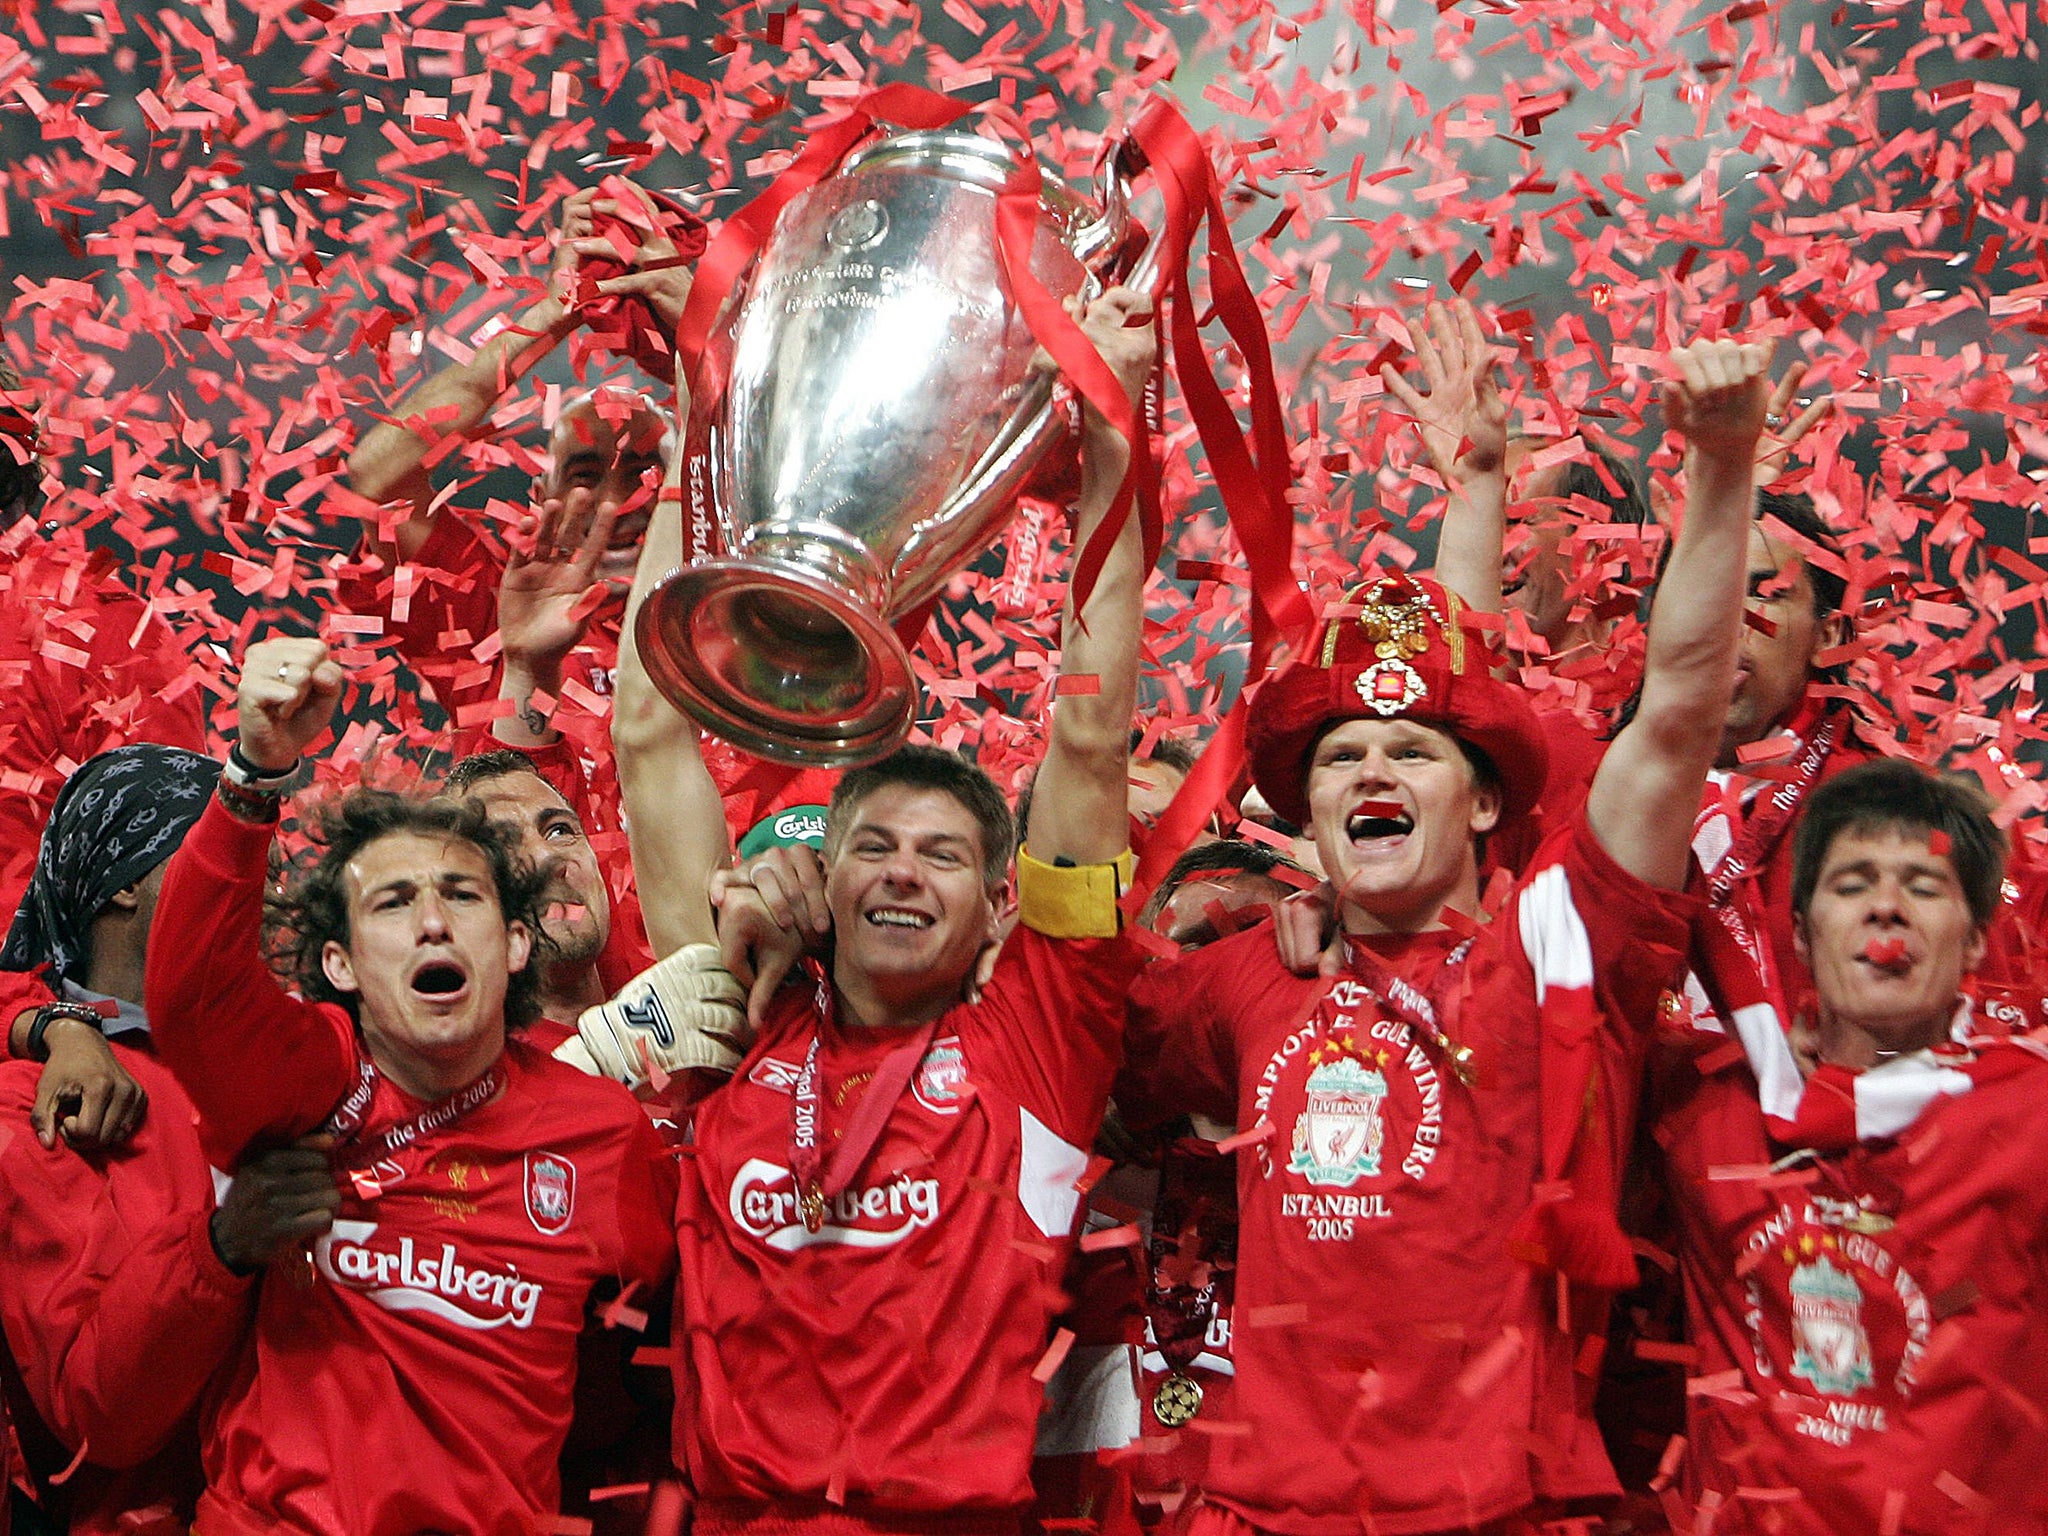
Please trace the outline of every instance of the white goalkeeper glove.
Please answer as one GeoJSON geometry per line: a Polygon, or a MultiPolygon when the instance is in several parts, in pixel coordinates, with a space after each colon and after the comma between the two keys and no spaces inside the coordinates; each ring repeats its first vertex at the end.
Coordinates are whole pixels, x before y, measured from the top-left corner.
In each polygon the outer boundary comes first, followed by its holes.
{"type": "Polygon", "coordinates": [[[638,975],[607,1002],[586,1010],[578,1019],[578,1035],[556,1048],[555,1057],[592,1075],[610,1077],[636,1090],[649,1080],[651,1066],[671,1075],[699,1067],[729,1073],[735,1069],[750,1038],[746,1017],[746,992],[721,962],[717,947],[709,944],[687,944],[638,975]]]}

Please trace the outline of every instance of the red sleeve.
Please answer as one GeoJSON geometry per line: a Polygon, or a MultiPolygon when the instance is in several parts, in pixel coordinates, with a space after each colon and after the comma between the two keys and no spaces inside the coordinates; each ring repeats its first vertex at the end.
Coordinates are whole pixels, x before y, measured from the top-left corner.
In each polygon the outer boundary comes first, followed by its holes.
{"type": "Polygon", "coordinates": [[[1581,924],[1590,958],[1593,989],[1604,1018],[1632,1036],[1646,1034],[1656,1023],[1659,995],[1683,976],[1690,945],[1691,922],[1700,905],[1694,895],[1651,887],[1622,868],[1602,847],[1581,807],[1540,849],[1501,920],[1513,924],[1521,952],[1538,971],[1537,949],[1567,944],[1572,920],[1581,924]]]}
{"type": "MultiPolygon", "coordinates": [[[[1126,1063],[1116,1082],[1115,1100],[1126,1125],[1137,1131],[1152,1127],[1181,1114],[1197,1112],[1227,1125],[1237,1121],[1237,1051],[1215,982],[1213,953],[1220,945],[1209,950],[1149,965],[1130,988],[1127,1005],[1126,1063]]],[[[1274,941],[1263,925],[1254,931],[1268,945],[1274,941]]],[[[1233,949],[1242,939],[1222,941],[1233,949]]]]}
{"type": "Polygon", "coordinates": [[[393,568],[371,561],[345,568],[337,587],[337,604],[348,612],[382,618],[385,635],[396,639],[398,654],[459,726],[487,724],[497,685],[496,662],[478,662],[472,650],[497,631],[496,602],[505,559],[472,522],[451,510],[436,514],[432,531],[414,558],[393,568]]]}
{"type": "Polygon", "coordinates": [[[1545,1178],[1570,1176],[1579,1193],[1609,1208],[1633,1136],[1645,1054],[1657,1021],[1661,994],[1683,978],[1698,901],[1692,894],[1655,889],[1627,872],[1602,848],[1583,811],[1544,844],[1501,919],[1533,977],[1540,1010],[1539,1077],[1545,1178]],[[1589,1114],[1588,1089],[1597,1082],[1599,1091],[1589,1114]]]}
{"type": "Polygon", "coordinates": [[[1024,1106],[1068,1142],[1084,1147],[1092,1143],[1120,1056],[1124,997],[1141,954],[1127,937],[1083,940],[1052,939],[1020,925],[1008,939],[980,1002],[961,1011],[961,1029],[976,1071],[991,1069],[1024,1106]]]}
{"type": "Polygon", "coordinates": [[[284,1142],[315,1129],[330,1113],[356,1081],[353,1031],[340,1010],[307,1002],[284,991],[261,958],[259,941],[271,827],[241,823],[213,799],[168,865],[151,931],[145,977],[145,1004],[157,1050],[199,1109],[207,1155],[218,1166],[231,1169],[254,1142],[284,1142]]]}
{"type": "Polygon", "coordinates": [[[644,1289],[659,1287],[674,1275],[677,1261],[675,1215],[679,1178],[676,1162],[650,1121],[640,1114],[625,1151],[618,1184],[618,1270],[621,1281],[639,1281],[644,1289]]]}
{"type": "MultiPolygon", "coordinates": [[[[14,1019],[21,1013],[54,1000],[54,995],[47,986],[42,975],[30,972],[0,972],[0,1038],[11,1044],[11,1030],[14,1019]]],[[[0,1045],[0,1060],[4,1060],[11,1053],[6,1045],[0,1045]]]]}
{"type": "MultiPolygon", "coordinates": [[[[113,1158],[87,1158],[60,1144],[45,1151],[28,1125],[39,1071],[24,1062],[0,1067],[0,1134],[13,1133],[0,1152],[0,1326],[36,1411],[64,1444],[108,1468],[138,1465],[159,1451],[194,1405],[211,1374],[237,1344],[248,1321],[253,1281],[229,1273],[213,1252],[207,1229],[212,1207],[203,1161],[188,1126],[145,1129],[134,1148],[113,1158]]],[[[159,1071],[152,1117],[190,1112],[159,1071]]],[[[123,1063],[148,1080],[131,1052],[123,1063]]]]}

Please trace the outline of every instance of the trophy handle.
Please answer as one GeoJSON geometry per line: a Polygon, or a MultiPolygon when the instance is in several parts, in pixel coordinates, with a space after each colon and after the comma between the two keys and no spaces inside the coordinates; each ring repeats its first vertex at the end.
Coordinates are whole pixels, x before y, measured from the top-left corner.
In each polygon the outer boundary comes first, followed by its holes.
{"type": "Polygon", "coordinates": [[[1131,181],[1146,167],[1145,156],[1129,131],[1104,154],[1097,168],[1095,191],[1101,215],[1077,235],[1072,246],[1075,254],[1104,287],[1117,283],[1144,290],[1155,299],[1165,224],[1152,232],[1142,252],[1125,267],[1122,262],[1132,221],[1129,211],[1131,181]]]}

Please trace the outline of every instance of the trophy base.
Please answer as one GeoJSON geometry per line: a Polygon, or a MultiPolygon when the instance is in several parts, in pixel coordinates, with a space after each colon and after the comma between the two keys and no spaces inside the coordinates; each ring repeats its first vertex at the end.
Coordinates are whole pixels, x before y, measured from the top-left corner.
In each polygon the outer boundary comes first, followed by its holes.
{"type": "Polygon", "coordinates": [[[636,620],[636,644],[651,680],[669,701],[715,735],[756,756],[793,765],[846,767],[884,757],[905,739],[915,714],[916,689],[907,654],[894,632],[873,608],[803,568],[756,557],[748,560],[712,560],[678,571],[650,593],[636,620]]]}

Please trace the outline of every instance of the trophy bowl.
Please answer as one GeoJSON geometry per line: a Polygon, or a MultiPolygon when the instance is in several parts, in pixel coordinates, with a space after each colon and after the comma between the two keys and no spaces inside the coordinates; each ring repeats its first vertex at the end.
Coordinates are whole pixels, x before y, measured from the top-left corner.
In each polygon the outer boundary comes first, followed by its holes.
{"type": "MultiPolygon", "coordinates": [[[[1020,490],[1061,433],[1050,371],[1034,363],[1038,345],[1002,278],[995,233],[997,199],[1015,168],[1009,150],[991,139],[958,130],[893,134],[868,145],[782,210],[716,345],[729,357],[725,389],[709,410],[708,484],[686,492],[707,505],[723,553],[675,572],[650,594],[637,619],[636,642],[651,679],[671,701],[707,729],[757,756],[794,764],[851,765],[882,757],[904,739],[916,712],[917,686],[895,624],[914,614],[998,533],[1020,490]]],[[[1109,154],[1095,203],[1047,180],[1029,263],[1054,296],[1092,295],[1115,277],[1127,227],[1121,165],[1109,154]]]]}

